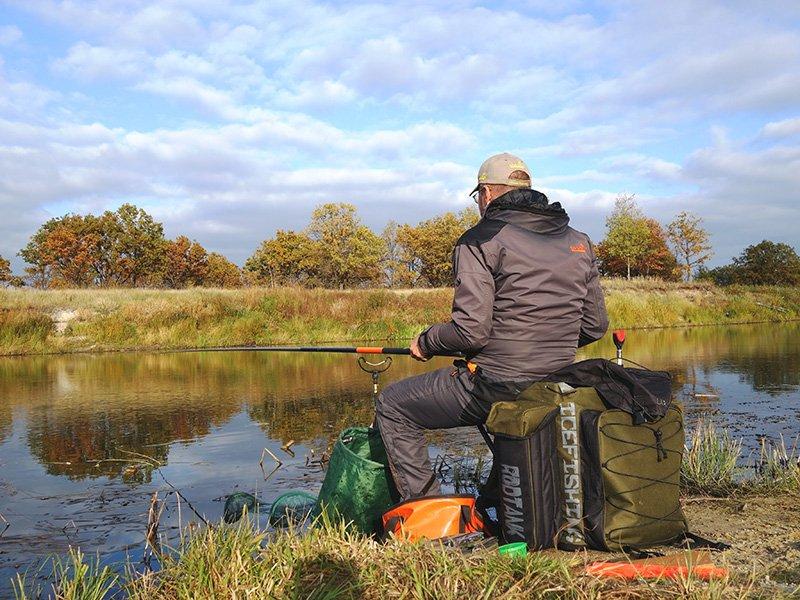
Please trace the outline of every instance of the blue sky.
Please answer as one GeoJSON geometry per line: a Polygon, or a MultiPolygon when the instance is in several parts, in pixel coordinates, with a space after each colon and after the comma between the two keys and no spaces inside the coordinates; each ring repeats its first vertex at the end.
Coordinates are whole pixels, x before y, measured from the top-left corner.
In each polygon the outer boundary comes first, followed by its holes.
{"type": "Polygon", "coordinates": [[[566,206],[574,226],[601,240],[606,216],[618,193],[635,193],[646,213],[666,223],[681,209],[701,215],[711,233],[718,265],[764,237],[800,246],[800,4],[794,1],[554,2],[539,0],[485,4],[465,1],[370,3],[293,1],[125,0],[0,0],[0,255],[12,258],[44,219],[69,212],[97,212],[129,201],[145,207],[164,223],[168,236],[185,234],[241,264],[260,242],[280,228],[302,228],[316,203],[352,201],[368,224],[379,230],[389,219],[413,223],[441,212],[467,207],[479,164],[491,153],[509,151],[522,155],[533,171],[535,186],[566,206]]]}

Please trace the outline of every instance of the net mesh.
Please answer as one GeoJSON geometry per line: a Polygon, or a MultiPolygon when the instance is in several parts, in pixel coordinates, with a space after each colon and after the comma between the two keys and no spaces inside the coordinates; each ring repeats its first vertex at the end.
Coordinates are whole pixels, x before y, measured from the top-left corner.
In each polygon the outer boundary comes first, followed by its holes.
{"type": "Polygon", "coordinates": [[[293,525],[297,525],[305,523],[315,506],[317,501],[317,497],[307,492],[299,491],[294,491],[281,494],[272,504],[269,514],[269,523],[272,527],[283,528],[293,525]]]}
{"type": "Polygon", "coordinates": [[[368,534],[373,533],[378,527],[382,513],[396,502],[394,487],[389,472],[385,448],[379,433],[371,428],[361,427],[353,427],[342,432],[334,448],[320,494],[317,510],[324,509],[329,517],[349,523],[358,531],[368,534]]]}

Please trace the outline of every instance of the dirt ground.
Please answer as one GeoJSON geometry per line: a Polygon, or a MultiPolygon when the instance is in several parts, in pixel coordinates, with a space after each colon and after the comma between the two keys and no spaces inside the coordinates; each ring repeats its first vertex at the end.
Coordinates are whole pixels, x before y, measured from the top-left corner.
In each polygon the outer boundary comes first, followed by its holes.
{"type": "Polygon", "coordinates": [[[691,531],[708,538],[723,541],[731,545],[731,549],[718,554],[718,564],[730,567],[735,573],[743,574],[754,571],[764,573],[765,583],[771,583],[783,592],[800,591],[800,495],[796,492],[767,497],[762,496],[735,498],[687,498],[684,503],[684,509],[691,531]]]}

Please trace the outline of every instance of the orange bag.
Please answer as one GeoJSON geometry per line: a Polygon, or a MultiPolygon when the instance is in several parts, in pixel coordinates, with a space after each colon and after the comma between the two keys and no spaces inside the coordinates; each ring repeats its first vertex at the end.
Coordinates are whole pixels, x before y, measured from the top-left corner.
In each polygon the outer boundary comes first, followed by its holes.
{"type": "Polygon", "coordinates": [[[401,539],[413,542],[422,539],[435,539],[467,533],[484,532],[485,528],[483,520],[475,508],[475,498],[467,495],[445,495],[443,496],[428,496],[407,500],[392,507],[383,514],[382,519],[385,535],[392,534],[401,539]]]}

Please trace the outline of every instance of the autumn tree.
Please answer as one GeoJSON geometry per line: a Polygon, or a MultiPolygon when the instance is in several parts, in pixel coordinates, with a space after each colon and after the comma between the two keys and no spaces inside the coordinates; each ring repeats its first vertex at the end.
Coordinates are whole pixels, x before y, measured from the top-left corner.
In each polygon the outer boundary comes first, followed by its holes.
{"type": "Polygon", "coordinates": [[[606,236],[602,243],[604,255],[609,259],[622,261],[625,265],[625,273],[627,280],[631,278],[633,266],[637,264],[648,252],[648,242],[651,236],[650,229],[642,212],[635,200],[635,196],[624,194],[617,197],[613,211],[606,221],[606,236]]]}
{"type": "Polygon", "coordinates": [[[452,285],[452,251],[459,237],[468,229],[477,223],[479,216],[473,209],[466,209],[457,214],[449,212],[437,217],[421,222],[415,226],[403,225],[398,229],[397,239],[402,247],[403,262],[410,275],[410,284],[437,287],[452,285]]]}
{"type": "Polygon", "coordinates": [[[713,255],[712,248],[709,242],[709,234],[702,226],[702,218],[682,210],[668,226],[667,231],[667,236],[680,262],[680,267],[686,281],[691,281],[693,272],[697,268],[702,267],[713,255]]]}
{"type": "Polygon", "coordinates": [[[49,220],[39,228],[19,254],[30,266],[25,269],[33,284],[38,287],[59,286],[85,287],[91,285],[106,286],[110,285],[135,286],[160,275],[163,263],[165,243],[162,226],[143,210],[126,203],[116,211],[108,211],[99,217],[92,215],[67,215],[49,220]]]}
{"type": "Polygon", "coordinates": [[[384,255],[384,242],[359,220],[355,205],[344,203],[328,203],[318,207],[313,211],[310,223],[306,231],[309,238],[313,242],[312,249],[314,269],[322,284],[328,287],[344,288],[374,283],[381,279],[381,260],[384,255]]]}
{"type": "Polygon", "coordinates": [[[292,231],[278,230],[274,238],[264,241],[254,253],[246,262],[244,268],[258,284],[271,286],[294,285],[308,285],[314,283],[316,253],[312,250],[313,243],[306,235],[292,231]]]}
{"type": "Polygon", "coordinates": [[[381,234],[385,249],[385,254],[383,258],[383,269],[386,286],[390,288],[412,285],[414,276],[410,270],[408,264],[404,258],[404,249],[398,238],[398,234],[400,227],[397,222],[391,220],[386,226],[381,234]]]}
{"type": "MultiPolygon", "coordinates": [[[[649,231],[649,236],[646,245],[646,251],[635,263],[631,264],[631,276],[656,277],[667,280],[675,280],[678,276],[677,261],[667,244],[665,233],[661,225],[655,219],[644,217],[644,221],[649,231]]],[[[601,271],[602,275],[623,276],[627,275],[628,262],[625,258],[614,254],[608,251],[605,240],[596,246],[596,253],[601,262],[601,271]]]]}
{"type": "Polygon", "coordinates": [[[6,259],[0,255],[0,283],[5,284],[11,281],[12,277],[12,273],[11,269],[10,260],[6,259]]]}
{"type": "Polygon", "coordinates": [[[51,219],[44,223],[31,238],[25,248],[20,251],[20,255],[30,266],[25,269],[35,287],[48,287],[52,285],[59,287],[85,287],[97,283],[103,271],[104,257],[104,224],[102,220],[91,215],[85,216],[68,214],[64,216],[51,219]]]}
{"type": "Polygon", "coordinates": [[[207,267],[203,285],[211,287],[224,288],[233,288],[242,286],[242,273],[240,268],[221,254],[212,252],[207,256],[207,267]]]}
{"type": "Polygon", "coordinates": [[[209,259],[207,251],[198,243],[184,236],[180,236],[174,240],[166,241],[164,248],[164,256],[163,281],[166,286],[175,289],[190,286],[204,286],[208,273],[209,267],[208,263],[209,259]]]}

